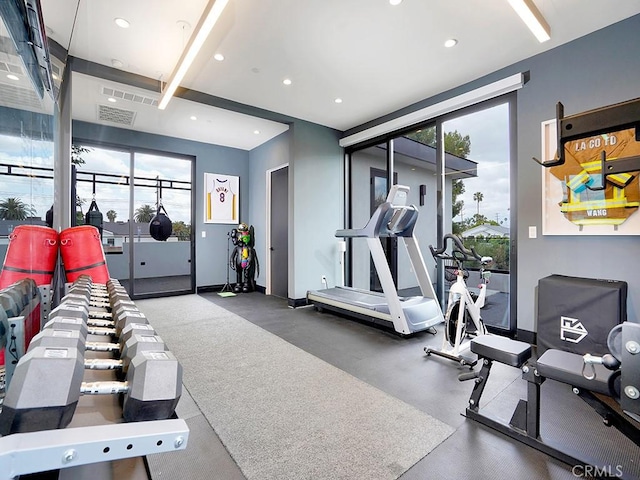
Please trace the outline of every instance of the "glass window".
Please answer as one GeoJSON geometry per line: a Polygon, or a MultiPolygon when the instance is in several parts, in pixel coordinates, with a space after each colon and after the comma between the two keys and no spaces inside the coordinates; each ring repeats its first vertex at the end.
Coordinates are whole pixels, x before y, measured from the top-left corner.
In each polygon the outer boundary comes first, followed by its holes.
{"type": "MultiPolygon", "coordinates": [[[[445,182],[445,186],[452,186],[445,198],[449,199],[448,211],[451,216],[450,231],[445,224],[445,229],[461,236],[466,247],[473,247],[479,255],[492,257],[493,263],[487,267],[492,272],[487,289],[487,298],[481,315],[486,326],[510,330],[509,312],[510,276],[510,179],[509,103],[499,105],[456,117],[443,123],[445,142],[445,175],[450,181],[445,182]]],[[[470,291],[478,292],[476,286],[480,284],[479,264],[475,262],[465,266],[471,272],[467,282],[470,291]]]]}
{"type": "MultiPolygon", "coordinates": [[[[53,99],[40,82],[32,81],[31,71],[15,47],[16,42],[23,46],[24,42],[23,37],[13,39],[12,35],[25,35],[24,25],[20,22],[7,26],[4,19],[0,18],[0,42],[2,46],[2,66],[5,71],[0,80],[1,85],[0,92],[0,255],[4,258],[8,242],[8,235],[18,226],[22,224],[45,225],[46,215],[53,203],[53,165],[54,157],[53,132],[54,108],[53,99]]],[[[25,54],[31,50],[26,49],[21,53],[25,54]]]]}

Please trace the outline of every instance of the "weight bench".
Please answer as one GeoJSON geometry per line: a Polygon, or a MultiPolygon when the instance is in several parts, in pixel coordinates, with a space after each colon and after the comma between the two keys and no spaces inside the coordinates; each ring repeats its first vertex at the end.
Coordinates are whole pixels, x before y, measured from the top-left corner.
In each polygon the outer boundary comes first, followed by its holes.
{"type": "Polygon", "coordinates": [[[543,441],[540,436],[540,387],[547,378],[573,386],[573,391],[592,407],[603,417],[605,425],[614,426],[634,442],[640,446],[640,423],[636,423],[613,407],[612,402],[598,397],[605,394],[610,401],[609,378],[617,373],[607,370],[603,365],[593,365],[597,378],[590,380],[583,375],[584,363],[582,355],[551,349],[544,352],[536,362],[531,361],[532,351],[530,344],[498,336],[484,335],[471,340],[471,351],[477,354],[482,367],[479,372],[459,375],[461,381],[475,378],[475,383],[468,404],[465,416],[502,433],[572,466],[595,465],[594,460],[579,458],[543,441]],[[527,380],[527,398],[520,400],[508,424],[497,418],[480,411],[480,400],[494,361],[522,369],[522,379],[527,380]]]}

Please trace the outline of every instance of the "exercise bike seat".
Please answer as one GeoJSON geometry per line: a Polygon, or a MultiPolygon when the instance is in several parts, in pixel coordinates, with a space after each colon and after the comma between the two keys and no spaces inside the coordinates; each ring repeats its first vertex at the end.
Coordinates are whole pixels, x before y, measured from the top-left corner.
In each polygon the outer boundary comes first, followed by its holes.
{"type": "Polygon", "coordinates": [[[544,352],[536,362],[536,367],[539,374],[544,377],[587,390],[607,395],[611,395],[608,384],[609,378],[613,373],[602,365],[597,364],[593,366],[595,370],[595,379],[589,379],[585,378],[582,373],[584,366],[584,360],[582,355],[555,349],[549,349],[544,352]]]}
{"type": "Polygon", "coordinates": [[[484,256],[482,257],[481,258],[481,264],[484,266],[486,266],[492,263],[493,262],[493,258],[489,256],[484,256]]]}
{"type": "Polygon", "coordinates": [[[470,350],[481,358],[485,358],[499,362],[511,366],[520,368],[531,356],[531,346],[524,342],[514,340],[504,337],[489,335],[482,335],[471,340],[470,350]]]}

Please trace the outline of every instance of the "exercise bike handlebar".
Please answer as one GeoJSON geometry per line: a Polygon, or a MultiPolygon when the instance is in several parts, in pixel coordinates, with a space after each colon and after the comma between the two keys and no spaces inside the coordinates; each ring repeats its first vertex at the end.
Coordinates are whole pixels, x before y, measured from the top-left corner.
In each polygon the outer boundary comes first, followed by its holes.
{"type": "Polygon", "coordinates": [[[443,245],[440,249],[435,249],[430,244],[429,248],[434,258],[443,259],[455,260],[460,262],[476,260],[485,263],[484,257],[479,256],[473,247],[469,249],[464,246],[461,239],[457,235],[451,234],[446,234],[443,238],[443,245]],[[446,241],[450,239],[453,245],[451,255],[445,254],[448,246],[446,241]]]}

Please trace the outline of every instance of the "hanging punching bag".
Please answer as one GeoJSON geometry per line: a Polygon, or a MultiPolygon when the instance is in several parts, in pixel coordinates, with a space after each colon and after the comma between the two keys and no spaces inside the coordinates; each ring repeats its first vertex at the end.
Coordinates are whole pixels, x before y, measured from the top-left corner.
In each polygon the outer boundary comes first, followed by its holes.
{"type": "Polygon", "coordinates": [[[172,235],[172,223],[167,215],[162,203],[158,204],[157,212],[150,222],[149,227],[149,232],[152,238],[158,241],[165,241],[172,235]]]}
{"type": "Polygon", "coordinates": [[[101,238],[102,238],[103,226],[103,215],[99,210],[96,202],[94,197],[88,211],[85,216],[85,224],[93,226],[97,228],[99,232],[101,238]]]}
{"type": "Polygon", "coordinates": [[[45,221],[47,225],[49,228],[53,228],[53,204],[49,210],[48,209],[45,215],[45,221]]]}

